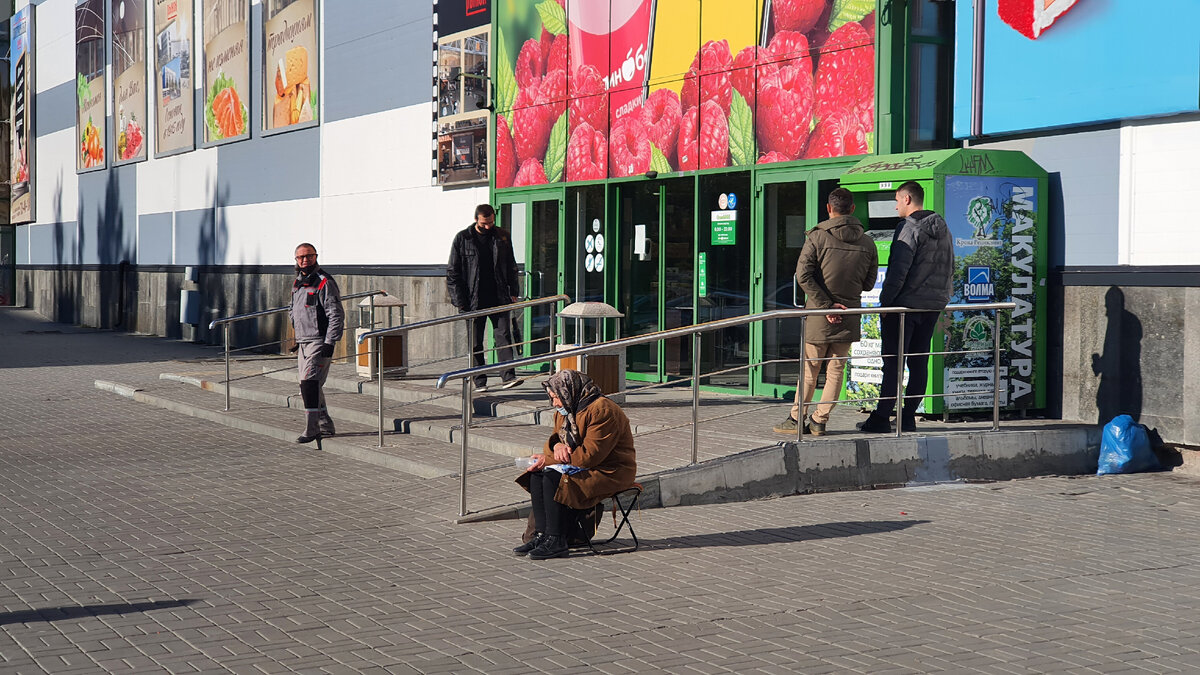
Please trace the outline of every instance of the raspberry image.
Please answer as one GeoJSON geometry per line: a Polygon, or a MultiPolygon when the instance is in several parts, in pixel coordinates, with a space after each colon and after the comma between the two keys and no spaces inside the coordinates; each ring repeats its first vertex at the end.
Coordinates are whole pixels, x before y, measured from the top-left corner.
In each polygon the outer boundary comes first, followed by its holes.
{"type": "Polygon", "coordinates": [[[535,99],[529,88],[519,91],[512,115],[514,143],[517,159],[522,166],[530,159],[542,159],[545,154],[551,129],[557,118],[553,116],[552,105],[535,105],[535,99]]]}
{"type": "Polygon", "coordinates": [[[512,136],[506,118],[502,115],[496,115],[495,182],[497,189],[511,187],[516,170],[516,162],[512,136]]]}
{"type": "Polygon", "coordinates": [[[876,14],[873,10],[863,18],[860,23],[864,27],[873,42],[875,38],[876,20],[876,14]]]}
{"type": "Polygon", "coordinates": [[[537,159],[528,159],[522,163],[513,181],[513,186],[523,186],[545,184],[547,180],[542,163],[537,159]]]}
{"type": "Polygon", "coordinates": [[[553,124],[566,110],[567,103],[566,99],[567,87],[565,71],[555,70],[547,73],[538,85],[535,101],[538,105],[549,105],[553,124]]]}
{"type": "Polygon", "coordinates": [[[608,160],[608,141],[601,132],[592,128],[587,122],[578,125],[571,134],[567,149],[566,164],[566,181],[599,180],[606,178],[608,160]]]}
{"type": "Polygon", "coordinates": [[[828,2],[818,19],[814,27],[808,34],[808,39],[810,46],[814,49],[818,49],[824,45],[830,35],[829,25],[834,2],[828,2]]]}
{"type": "Polygon", "coordinates": [[[811,134],[803,156],[807,159],[839,157],[864,154],[868,152],[866,137],[861,124],[856,116],[846,111],[838,111],[821,119],[811,134]]]}
{"type": "Polygon", "coordinates": [[[613,123],[611,132],[609,154],[610,172],[613,177],[622,177],[643,174],[650,168],[651,156],[650,141],[645,127],[642,123],[642,115],[637,110],[620,118],[613,123]]]}
{"type": "Polygon", "coordinates": [[[727,40],[707,41],[695,56],[687,74],[681,92],[681,106],[685,109],[699,105],[702,101],[716,100],[727,116],[732,96],[729,70],[733,67],[733,59],[727,40]]]}
{"type": "Polygon", "coordinates": [[[756,132],[759,151],[765,155],[776,151],[789,159],[798,159],[807,142],[813,106],[812,75],[801,65],[780,67],[772,77],[760,79],[761,88],[758,93],[756,132]]]}
{"type": "Polygon", "coordinates": [[[561,70],[565,73],[568,67],[568,40],[567,35],[563,34],[554,37],[545,65],[545,69],[547,73],[557,70],[561,70]]]}
{"type": "Polygon", "coordinates": [[[699,149],[698,145],[699,135],[699,109],[693,106],[689,108],[682,114],[679,127],[677,153],[679,170],[696,170],[699,165],[699,149]]]}
{"type": "Polygon", "coordinates": [[[714,100],[708,100],[701,105],[699,118],[700,122],[699,151],[701,169],[718,168],[729,166],[729,132],[726,112],[722,111],[718,102],[714,100]]]}
{"type": "Polygon", "coordinates": [[[873,131],[874,95],[874,49],[867,31],[858,22],[850,22],[840,27],[831,35],[823,48],[816,74],[815,97],[815,115],[819,119],[840,110],[849,110],[861,120],[866,132],[873,131]]]}
{"type": "Polygon", "coordinates": [[[833,5],[822,0],[773,0],[772,5],[775,31],[787,30],[805,33],[814,27],[827,5],[833,5]]]}
{"type": "Polygon", "coordinates": [[[597,68],[591,65],[582,65],[569,80],[570,99],[568,120],[572,132],[578,125],[586,122],[596,130],[608,130],[608,98],[601,75],[597,68]]]}
{"type": "Polygon", "coordinates": [[[756,163],[761,164],[765,164],[778,162],[789,161],[788,157],[776,151],[772,151],[761,156],[756,163]]]}
{"type": "Polygon", "coordinates": [[[543,27],[538,42],[541,54],[541,61],[544,73],[547,68],[546,64],[549,60],[551,51],[553,46],[554,36],[543,27]]]}
{"type": "Polygon", "coordinates": [[[648,97],[642,109],[642,120],[649,139],[666,157],[673,167],[681,114],[681,109],[678,95],[671,89],[663,88],[655,91],[648,97]]]}
{"type": "Polygon", "coordinates": [[[516,62],[514,74],[519,88],[524,89],[528,88],[537,80],[541,78],[545,71],[545,62],[543,58],[540,43],[531,39],[525,42],[519,52],[516,62]]]}
{"type": "Polygon", "coordinates": [[[755,78],[755,68],[757,64],[757,46],[746,46],[735,56],[730,77],[732,87],[740,93],[747,103],[752,111],[754,110],[756,89],[755,78]]]}
{"type": "Polygon", "coordinates": [[[803,34],[790,31],[785,31],[774,34],[766,50],[763,61],[781,65],[792,65],[805,67],[811,73],[813,69],[812,65],[809,41],[803,34]]]}

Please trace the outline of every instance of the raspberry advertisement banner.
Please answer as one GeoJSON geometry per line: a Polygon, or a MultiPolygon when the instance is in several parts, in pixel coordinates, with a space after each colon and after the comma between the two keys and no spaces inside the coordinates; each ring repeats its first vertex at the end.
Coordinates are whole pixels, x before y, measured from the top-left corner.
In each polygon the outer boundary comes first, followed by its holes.
{"type": "Polygon", "coordinates": [[[11,165],[10,176],[10,213],[9,224],[19,224],[34,221],[33,169],[35,165],[33,158],[33,107],[35,90],[32,57],[32,25],[34,6],[30,5],[15,13],[10,19],[9,81],[11,85],[10,114],[11,165]]]}
{"type": "Polygon", "coordinates": [[[1195,0],[1160,0],[1152,3],[1086,0],[997,0],[985,3],[981,31],[977,36],[971,3],[959,3],[955,19],[955,57],[954,137],[964,138],[972,136],[973,90],[981,85],[981,130],[984,135],[1016,132],[1200,110],[1200,3],[1195,0]],[[1095,49],[1104,44],[1129,45],[1128,49],[1095,49]],[[982,82],[974,82],[975,67],[982,65],[982,82]]]}
{"type": "Polygon", "coordinates": [[[114,130],[116,146],[113,162],[116,164],[146,159],[147,153],[143,130],[147,116],[146,34],[146,8],[143,0],[111,0],[112,34],[112,70],[114,75],[112,97],[116,113],[114,130]]]}
{"type": "Polygon", "coordinates": [[[263,0],[264,20],[263,24],[264,68],[267,83],[264,89],[263,130],[308,127],[317,122],[319,107],[318,103],[319,81],[317,38],[319,32],[315,0],[263,0]]]}
{"type": "Polygon", "coordinates": [[[497,7],[497,61],[496,188],[564,181],[596,180],[637,175],[868,154],[874,146],[875,0],[540,0],[497,7]]]}
{"type": "Polygon", "coordinates": [[[155,74],[156,154],[168,154],[192,149],[194,145],[193,84],[192,66],[193,0],[154,0],[155,74]]]}
{"type": "Polygon", "coordinates": [[[204,47],[204,102],[205,142],[212,143],[249,138],[248,100],[250,72],[249,0],[202,0],[201,6],[204,47]]]}
{"type": "Polygon", "coordinates": [[[106,164],[106,140],[105,127],[107,114],[105,80],[105,37],[106,33],[105,4],[102,0],[85,0],[76,5],[75,17],[76,77],[77,108],[76,113],[77,171],[86,171],[103,168],[106,164]]]}

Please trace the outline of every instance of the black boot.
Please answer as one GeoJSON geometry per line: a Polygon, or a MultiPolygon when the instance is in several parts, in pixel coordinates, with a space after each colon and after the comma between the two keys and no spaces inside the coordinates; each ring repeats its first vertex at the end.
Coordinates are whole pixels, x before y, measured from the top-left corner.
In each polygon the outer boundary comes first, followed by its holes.
{"type": "Polygon", "coordinates": [[[914,432],[917,430],[916,423],[916,412],[903,411],[901,419],[901,430],[904,432],[914,432]]]}
{"type": "Polygon", "coordinates": [[[528,554],[539,546],[544,541],[545,535],[537,531],[532,538],[527,542],[513,549],[513,553],[519,556],[523,556],[528,554]]]}
{"type": "Polygon", "coordinates": [[[867,433],[892,433],[892,426],[887,417],[872,413],[868,418],[856,426],[857,430],[867,433]]]}
{"type": "Polygon", "coordinates": [[[560,535],[547,535],[539,545],[529,553],[530,560],[542,560],[554,558],[567,557],[569,554],[569,548],[566,538],[560,535]]]}
{"type": "Polygon", "coordinates": [[[305,408],[306,424],[305,432],[296,439],[297,443],[305,444],[322,438],[321,426],[321,414],[323,410],[320,406],[320,382],[313,380],[301,380],[300,389],[305,408]]]}

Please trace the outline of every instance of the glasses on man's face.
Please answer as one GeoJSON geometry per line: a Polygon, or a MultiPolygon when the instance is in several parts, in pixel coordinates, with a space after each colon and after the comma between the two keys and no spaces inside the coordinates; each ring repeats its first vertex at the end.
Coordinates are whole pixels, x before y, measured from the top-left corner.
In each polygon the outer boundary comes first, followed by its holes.
{"type": "Polygon", "coordinates": [[[298,255],[294,258],[298,261],[301,261],[307,259],[313,259],[317,258],[317,254],[306,254],[298,255]]]}

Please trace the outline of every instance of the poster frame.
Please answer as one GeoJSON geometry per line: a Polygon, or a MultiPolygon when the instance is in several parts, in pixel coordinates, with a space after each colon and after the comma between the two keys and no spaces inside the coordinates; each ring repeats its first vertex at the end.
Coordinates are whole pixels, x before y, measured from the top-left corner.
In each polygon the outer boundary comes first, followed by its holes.
{"type": "MultiPolygon", "coordinates": [[[[10,183],[9,204],[9,225],[18,225],[36,222],[37,213],[36,186],[36,142],[29,142],[37,139],[36,118],[36,53],[35,47],[36,26],[35,21],[36,5],[30,4],[10,16],[10,51],[12,42],[12,22],[23,13],[27,13],[26,22],[26,73],[25,118],[24,125],[25,131],[28,178],[26,182],[28,186],[29,212],[28,219],[16,220],[11,219],[12,196],[11,189],[15,183],[10,183]]],[[[15,120],[10,119],[10,154],[15,147],[16,129],[15,120]]],[[[10,106],[11,114],[15,113],[16,82],[12,82],[13,100],[10,106]]]]}
{"type": "Polygon", "coordinates": [[[170,157],[193,151],[197,148],[196,68],[197,4],[199,0],[191,0],[191,23],[188,37],[191,74],[190,86],[192,98],[191,105],[185,106],[186,114],[190,114],[192,121],[192,131],[190,142],[181,147],[166,151],[160,151],[158,133],[161,122],[158,112],[158,99],[161,95],[158,74],[159,67],[156,44],[156,29],[154,11],[155,0],[148,0],[147,5],[149,23],[147,33],[149,48],[154,54],[153,63],[147,62],[153,84],[153,95],[150,102],[154,109],[154,148],[153,157],[157,159],[170,157]]]}
{"type": "MultiPolygon", "coordinates": [[[[107,170],[110,165],[108,139],[109,114],[108,105],[109,86],[105,82],[104,89],[103,117],[106,128],[103,134],[103,139],[106,145],[103,159],[99,165],[91,167],[81,168],[79,164],[78,150],[81,145],[81,131],[78,118],[79,114],[79,105],[78,94],[75,99],[75,121],[74,125],[75,139],[73,150],[75,161],[75,173],[79,175],[107,170]]],[[[104,65],[104,76],[107,80],[109,59],[108,50],[110,29],[108,11],[110,7],[108,0],[100,0],[103,10],[103,35],[100,39],[102,44],[102,61],[104,65]]],[[[77,15],[73,25],[72,36],[72,43],[74,47],[75,78],[79,77],[78,58],[78,27],[77,15]]],[[[73,6],[76,16],[80,7],[92,0],[76,0],[73,6]]]]}
{"type": "Polygon", "coordinates": [[[246,47],[249,54],[247,58],[247,89],[244,102],[247,107],[247,122],[245,133],[234,138],[225,138],[211,141],[207,139],[207,121],[204,113],[209,87],[207,60],[207,46],[204,39],[204,0],[194,0],[195,24],[195,34],[199,36],[199,50],[202,72],[199,96],[194,96],[193,104],[194,116],[193,124],[198,140],[196,147],[202,149],[213,148],[253,139],[252,122],[255,118],[253,104],[255,99],[254,92],[253,55],[254,46],[253,41],[252,19],[253,15],[253,0],[246,0],[245,24],[246,28],[246,47]]]}
{"type": "MultiPolygon", "coordinates": [[[[150,158],[150,149],[146,139],[151,101],[149,97],[149,44],[147,40],[151,31],[153,0],[146,0],[143,4],[142,20],[143,40],[146,56],[143,60],[142,73],[143,90],[142,96],[145,100],[147,113],[143,123],[143,151],[141,156],[121,161],[115,152],[111,162],[112,167],[123,166],[146,161],[150,158]]],[[[115,71],[115,24],[108,29],[107,48],[112,60],[107,64],[111,75],[111,81],[107,86],[109,90],[106,95],[110,95],[115,111],[117,99],[117,75],[115,71]]],[[[115,125],[115,113],[107,131],[109,147],[116,150],[119,131],[115,125]]],[[[110,21],[112,17],[112,0],[108,0],[108,9],[110,21]]]]}
{"type": "Polygon", "coordinates": [[[313,67],[316,74],[316,83],[318,110],[314,111],[314,119],[307,122],[293,124],[269,130],[266,118],[268,111],[267,101],[274,81],[268,76],[267,51],[267,29],[266,4],[265,0],[259,5],[263,7],[261,16],[260,41],[261,90],[260,95],[260,135],[266,137],[319,126],[323,117],[324,96],[322,87],[323,81],[323,61],[322,57],[323,43],[323,30],[321,8],[322,0],[307,0],[312,2],[316,36],[316,42],[313,67]]]}

